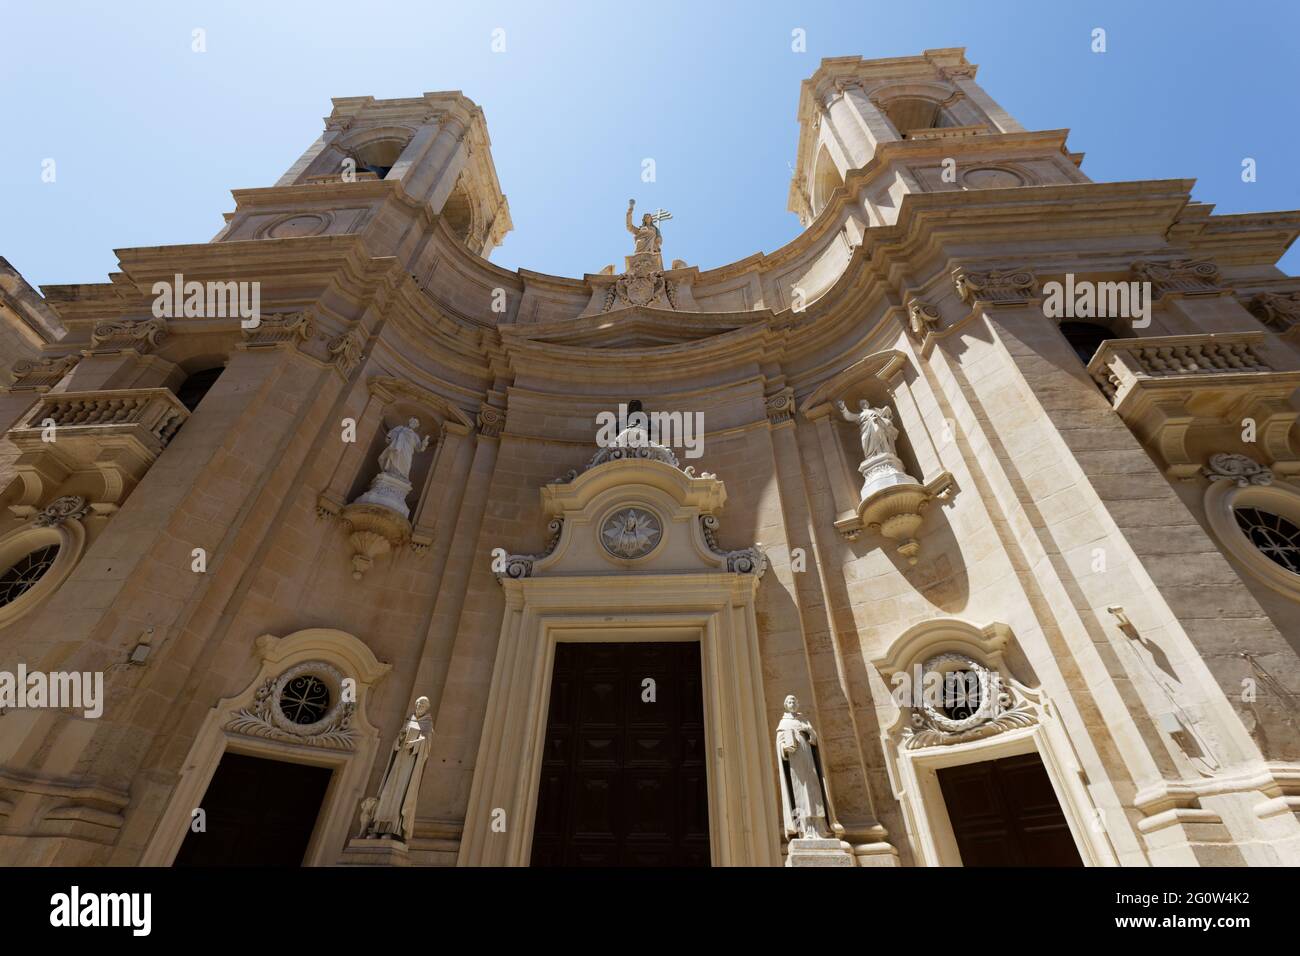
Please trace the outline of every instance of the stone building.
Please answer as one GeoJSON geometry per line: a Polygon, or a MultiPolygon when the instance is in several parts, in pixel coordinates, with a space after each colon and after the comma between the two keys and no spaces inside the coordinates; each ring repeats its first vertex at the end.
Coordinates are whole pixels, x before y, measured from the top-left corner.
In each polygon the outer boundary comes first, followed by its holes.
{"type": "Polygon", "coordinates": [[[0,274],[0,337],[13,367],[0,398],[0,693],[0,863],[69,865],[264,862],[420,865],[645,864],[781,865],[787,857],[789,769],[772,743],[789,694],[815,730],[833,837],[823,861],[867,866],[978,863],[1237,866],[1300,863],[1300,613],[1300,467],[1292,392],[1300,382],[1300,282],[1274,265],[1300,231],[1300,212],[1215,215],[1186,179],[1093,183],[1060,130],[1026,131],[980,87],[960,48],[889,59],[827,58],[803,85],[790,207],[806,228],[788,246],[706,271],[685,263],[651,218],[634,221],[624,264],[575,279],[499,268],[486,259],[511,226],[481,109],[458,92],[336,99],[323,133],[273,186],[238,190],[224,229],[208,244],[126,249],[108,282],[29,289],[7,266],[0,274]],[[422,748],[404,785],[415,812],[382,840],[370,835],[398,754],[417,737],[422,748]],[[52,696],[81,675],[103,675],[102,712],[52,696]],[[600,424],[638,401],[651,430],[600,424]]]}

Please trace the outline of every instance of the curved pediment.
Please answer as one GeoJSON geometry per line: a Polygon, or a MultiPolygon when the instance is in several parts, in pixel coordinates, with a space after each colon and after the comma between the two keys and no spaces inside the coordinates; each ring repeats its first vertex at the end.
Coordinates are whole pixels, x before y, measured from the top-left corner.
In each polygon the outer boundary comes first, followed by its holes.
{"type": "Polygon", "coordinates": [[[742,329],[763,325],[772,316],[769,310],[738,313],[685,313],[642,307],[637,307],[610,314],[594,315],[576,319],[502,328],[503,336],[545,344],[584,349],[646,349],[683,345],[742,329]]]}
{"type": "Polygon", "coordinates": [[[526,578],[574,575],[720,573],[751,575],[754,583],[763,575],[767,562],[761,544],[737,550],[725,550],[716,543],[719,521],[714,513],[726,502],[725,485],[714,475],[675,467],[655,455],[630,454],[594,463],[581,473],[552,482],[541,489],[543,509],[549,517],[550,538],[543,554],[499,556],[495,567],[502,584],[526,578]]]}

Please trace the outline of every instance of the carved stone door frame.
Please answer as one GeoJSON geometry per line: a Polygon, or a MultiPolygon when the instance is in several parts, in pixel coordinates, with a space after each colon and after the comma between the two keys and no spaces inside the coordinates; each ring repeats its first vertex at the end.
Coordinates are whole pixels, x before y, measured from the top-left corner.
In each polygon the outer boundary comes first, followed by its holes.
{"type": "Polygon", "coordinates": [[[171,866],[189,830],[193,810],[200,807],[223,755],[228,752],[274,760],[325,767],[334,771],[318,812],[317,821],[304,856],[303,866],[334,865],[345,843],[379,745],[379,733],[367,717],[366,706],[372,686],[387,674],[391,666],[377,660],[367,645],[349,633],[330,628],[308,628],[281,638],[267,634],[256,639],[255,648],[262,660],[256,677],[237,695],[219,700],[206,716],[185,759],[179,779],[139,863],[144,866],[171,866]],[[272,723],[259,720],[257,693],[269,682],[282,678],[292,670],[328,672],[355,681],[356,699],[346,721],[332,720],[321,735],[306,735],[301,743],[272,723]]]}
{"type": "Polygon", "coordinates": [[[781,865],[776,782],[764,702],[754,597],[758,582],[755,575],[705,571],[701,573],[504,579],[507,601],[462,840],[458,865],[528,866],[538,796],[555,645],[561,641],[699,641],[701,645],[711,856],[713,866],[781,865]]]}

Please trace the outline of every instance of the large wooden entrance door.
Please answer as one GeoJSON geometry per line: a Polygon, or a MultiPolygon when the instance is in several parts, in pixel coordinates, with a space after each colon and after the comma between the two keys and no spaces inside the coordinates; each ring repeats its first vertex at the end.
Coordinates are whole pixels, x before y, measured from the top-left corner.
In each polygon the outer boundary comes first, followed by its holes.
{"type": "Polygon", "coordinates": [[[200,805],[205,812],[206,832],[188,832],[173,865],[182,866],[258,865],[263,866],[301,866],[333,771],[327,768],[252,757],[228,752],[223,755],[200,805]]]}
{"type": "Polygon", "coordinates": [[[557,643],[531,856],[533,866],[708,866],[710,853],[700,653],[699,643],[578,643],[557,643]]]}
{"type": "Polygon", "coordinates": [[[938,769],[938,779],[964,866],[1082,866],[1082,860],[1039,754],[1033,753],[995,760],[938,769]]]}

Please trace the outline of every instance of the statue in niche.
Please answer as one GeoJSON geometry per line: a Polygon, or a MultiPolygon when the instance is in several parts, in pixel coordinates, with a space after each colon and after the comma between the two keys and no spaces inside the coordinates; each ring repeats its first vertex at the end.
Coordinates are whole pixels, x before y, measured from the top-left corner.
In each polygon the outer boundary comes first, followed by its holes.
{"type": "Polygon", "coordinates": [[[646,253],[658,254],[661,250],[662,242],[661,232],[657,226],[655,214],[647,213],[643,215],[641,225],[634,226],[632,217],[635,204],[635,199],[630,199],[626,214],[626,227],[635,239],[634,255],[646,253]]]}
{"type": "Polygon", "coordinates": [[[784,833],[791,839],[835,839],[839,827],[832,822],[831,804],[826,786],[816,731],[798,710],[798,700],[793,694],[784,699],[784,713],[776,728],[776,751],[781,785],[784,833]]]}
{"type": "Polygon", "coordinates": [[[887,406],[874,409],[866,399],[859,401],[859,413],[850,412],[842,399],[835,404],[845,420],[856,423],[859,427],[859,433],[864,462],[880,456],[896,456],[895,443],[900,433],[893,422],[891,409],[887,406]]]}
{"type": "Polygon", "coordinates": [[[362,804],[360,838],[390,838],[407,844],[412,837],[419,788],[429,753],[433,733],[431,720],[428,716],[430,701],[422,695],[416,700],[413,713],[407,718],[395,741],[376,797],[367,798],[362,804]]]}
{"type": "Polygon", "coordinates": [[[420,425],[418,418],[411,417],[406,425],[397,425],[388,432],[386,437],[387,447],[380,453],[378,461],[383,473],[403,481],[409,481],[411,467],[414,455],[427,449],[430,439],[426,434],[422,440],[418,433],[420,425]]]}
{"type": "Polygon", "coordinates": [[[428,448],[430,436],[419,437],[418,431],[420,424],[417,418],[412,417],[406,425],[397,425],[388,432],[386,438],[387,446],[378,457],[380,470],[372,480],[368,489],[355,503],[381,506],[405,518],[409,518],[409,508],[405,500],[412,490],[410,474],[414,455],[428,448]]]}

